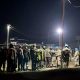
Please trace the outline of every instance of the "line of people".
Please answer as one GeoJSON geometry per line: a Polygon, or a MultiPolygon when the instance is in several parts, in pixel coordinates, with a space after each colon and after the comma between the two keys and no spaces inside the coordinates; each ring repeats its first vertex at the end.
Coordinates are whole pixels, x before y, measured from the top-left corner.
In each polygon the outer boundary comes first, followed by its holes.
{"type": "MultiPolygon", "coordinates": [[[[8,50],[6,47],[2,47],[0,50],[0,70],[1,72],[1,68],[3,64],[3,71],[13,72],[17,70],[15,69],[18,68],[18,71],[27,71],[28,69],[28,62],[32,61],[31,62],[29,66],[31,66],[32,69],[30,70],[34,71],[44,67],[45,68],[58,67],[62,67],[63,65],[63,68],[68,68],[70,60],[72,59],[72,53],[68,46],[65,46],[62,51],[60,48],[56,48],[55,50],[52,48],[45,47],[45,46],[37,48],[35,45],[33,45],[29,48],[26,46],[19,46],[21,45],[16,46],[16,47],[11,44],[10,43],[8,50]],[[6,63],[7,61],[7,67],[5,71],[5,68],[6,63]]],[[[80,56],[78,49],[75,49],[74,56],[73,58],[75,63],[75,66],[79,65],[79,60],[80,62],[79,57],[80,59],[79,54],[80,56]]]]}
{"type": "MultiPolygon", "coordinates": [[[[0,70],[1,72],[1,68],[3,64],[3,71],[5,71],[6,61],[7,61],[7,69],[6,69],[8,72],[12,72],[16,71],[17,66],[18,67],[18,71],[20,71],[25,70],[25,64],[26,66],[27,64],[30,59],[29,53],[28,49],[24,47],[22,48],[21,46],[15,47],[11,44],[10,43],[8,50],[5,46],[5,48],[2,47],[0,50],[0,70]]],[[[26,67],[26,71],[27,69],[27,65],[26,67]]]]}

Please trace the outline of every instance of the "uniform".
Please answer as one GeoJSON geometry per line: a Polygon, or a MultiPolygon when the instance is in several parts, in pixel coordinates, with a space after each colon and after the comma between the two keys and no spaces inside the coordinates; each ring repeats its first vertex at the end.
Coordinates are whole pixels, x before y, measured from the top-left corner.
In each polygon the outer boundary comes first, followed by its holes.
{"type": "Polygon", "coordinates": [[[46,63],[46,67],[50,67],[51,58],[50,49],[46,49],[45,51],[45,55],[46,63]]]}
{"type": "Polygon", "coordinates": [[[55,50],[56,54],[57,62],[57,66],[61,66],[61,50],[59,49],[58,48],[56,52],[55,50]]]}
{"type": "Polygon", "coordinates": [[[75,49],[74,59],[75,61],[75,66],[78,66],[79,64],[79,53],[78,49],[75,49]]]}
{"type": "Polygon", "coordinates": [[[56,66],[56,58],[55,51],[54,50],[50,50],[51,56],[51,64],[52,66],[56,66]]]}
{"type": "Polygon", "coordinates": [[[64,49],[63,47],[62,56],[63,66],[64,68],[68,68],[69,64],[70,51],[70,49],[66,47],[64,49]]]}

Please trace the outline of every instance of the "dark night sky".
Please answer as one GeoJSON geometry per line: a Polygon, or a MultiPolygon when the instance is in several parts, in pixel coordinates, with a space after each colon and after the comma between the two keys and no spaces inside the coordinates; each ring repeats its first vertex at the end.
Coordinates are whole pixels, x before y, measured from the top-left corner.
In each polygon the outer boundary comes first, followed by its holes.
{"type": "MultiPolygon", "coordinates": [[[[60,25],[61,19],[61,0],[0,0],[0,39],[1,37],[0,42],[1,42],[5,41],[6,37],[6,24],[8,24],[8,23],[15,27],[19,32],[24,33],[24,35],[17,33],[15,33],[15,32],[11,30],[10,34],[10,38],[11,37],[26,38],[25,39],[37,42],[54,42],[58,41],[58,33],[57,35],[55,31],[58,25],[60,25]]],[[[64,31],[65,31],[64,36],[64,40],[67,41],[72,41],[76,36],[80,35],[80,31],[79,33],[80,27],[80,8],[75,8],[71,6],[68,2],[66,2],[65,9],[65,15],[64,28],[65,26],[64,31]]],[[[80,4],[80,0],[71,0],[73,5],[78,5],[80,4]]]]}

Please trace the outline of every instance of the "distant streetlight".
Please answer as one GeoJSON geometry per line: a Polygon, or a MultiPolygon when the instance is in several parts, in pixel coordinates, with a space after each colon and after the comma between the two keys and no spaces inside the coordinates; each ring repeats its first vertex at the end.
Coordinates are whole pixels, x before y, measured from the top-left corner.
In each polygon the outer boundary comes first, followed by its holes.
{"type": "Polygon", "coordinates": [[[61,38],[63,31],[60,27],[59,29],[58,27],[57,32],[59,35],[59,46],[61,49],[61,38]]]}
{"type": "Polygon", "coordinates": [[[60,34],[62,34],[62,32],[63,32],[61,28],[58,28],[57,32],[60,34]]]}
{"type": "Polygon", "coordinates": [[[10,24],[7,24],[7,47],[8,49],[9,41],[9,34],[11,26],[10,24]]]}

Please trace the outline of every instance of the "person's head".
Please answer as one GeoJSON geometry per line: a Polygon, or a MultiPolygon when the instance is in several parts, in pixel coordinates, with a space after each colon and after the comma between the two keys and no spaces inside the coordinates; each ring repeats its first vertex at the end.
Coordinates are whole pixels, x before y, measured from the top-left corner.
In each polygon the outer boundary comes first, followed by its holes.
{"type": "Polygon", "coordinates": [[[22,48],[21,44],[20,46],[19,44],[19,48],[22,48]]]}
{"type": "Polygon", "coordinates": [[[46,49],[46,46],[43,46],[43,49],[46,49]]]}
{"type": "Polygon", "coordinates": [[[75,48],[75,51],[78,51],[78,48],[75,48]]]}
{"type": "Polygon", "coordinates": [[[65,44],[65,47],[68,48],[69,48],[68,44],[65,44]]]}
{"type": "Polygon", "coordinates": [[[13,44],[11,44],[10,43],[9,48],[13,48],[13,44]]]}
{"type": "Polygon", "coordinates": [[[52,50],[52,48],[49,49],[52,50]]]}
{"type": "Polygon", "coordinates": [[[32,45],[31,44],[30,49],[34,49],[34,46],[32,45]]]}

